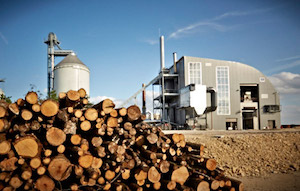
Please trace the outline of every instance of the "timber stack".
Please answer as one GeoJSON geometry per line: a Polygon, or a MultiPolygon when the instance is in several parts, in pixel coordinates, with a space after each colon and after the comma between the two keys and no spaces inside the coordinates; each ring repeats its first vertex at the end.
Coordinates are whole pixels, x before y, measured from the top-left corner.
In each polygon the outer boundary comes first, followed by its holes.
{"type": "Polygon", "coordinates": [[[149,190],[182,190],[186,191],[227,190],[243,190],[243,184],[239,181],[224,176],[224,172],[218,168],[215,160],[211,158],[203,158],[203,151],[205,146],[186,142],[183,134],[164,134],[159,126],[151,126],[143,122],[145,117],[137,106],[133,105],[127,108],[116,108],[114,103],[110,99],[106,99],[95,105],[89,105],[85,89],[75,91],[71,90],[65,93],[59,93],[57,101],[49,99],[40,102],[38,96],[35,92],[28,92],[24,99],[19,99],[14,103],[7,103],[0,100],[0,190],[8,191],[15,190],[39,190],[43,191],[60,190],[132,190],[136,191],[149,190]]]}

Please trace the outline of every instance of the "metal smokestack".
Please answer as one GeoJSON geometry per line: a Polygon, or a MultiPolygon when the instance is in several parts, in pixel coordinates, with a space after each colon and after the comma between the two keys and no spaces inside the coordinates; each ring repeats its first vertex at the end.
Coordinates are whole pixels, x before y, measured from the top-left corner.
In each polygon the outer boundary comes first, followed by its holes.
{"type": "Polygon", "coordinates": [[[174,70],[174,73],[177,73],[177,64],[176,66],[177,58],[177,54],[175,51],[173,54],[174,70]]]}
{"type": "Polygon", "coordinates": [[[164,36],[161,36],[160,39],[160,51],[161,65],[161,71],[163,71],[165,67],[165,62],[164,47],[164,36]]]}
{"type": "Polygon", "coordinates": [[[146,115],[146,94],[145,89],[145,85],[143,82],[142,87],[143,87],[142,98],[142,114],[146,115]]]}

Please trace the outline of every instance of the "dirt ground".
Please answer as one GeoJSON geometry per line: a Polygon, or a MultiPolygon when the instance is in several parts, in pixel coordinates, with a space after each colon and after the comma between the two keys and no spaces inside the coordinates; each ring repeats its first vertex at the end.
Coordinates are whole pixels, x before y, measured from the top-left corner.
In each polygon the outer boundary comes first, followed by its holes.
{"type": "Polygon", "coordinates": [[[275,191],[289,191],[300,190],[300,129],[290,129],[292,130],[244,131],[192,131],[185,131],[184,133],[187,141],[204,144],[205,148],[204,156],[216,159],[221,169],[225,170],[225,174],[240,179],[244,183],[246,191],[258,190],[259,191],[266,191],[270,190],[275,191]]]}
{"type": "Polygon", "coordinates": [[[291,172],[287,174],[271,174],[261,177],[237,177],[238,179],[242,181],[244,185],[245,191],[295,191],[299,191],[300,189],[300,171],[295,171],[297,172],[291,172]]]}

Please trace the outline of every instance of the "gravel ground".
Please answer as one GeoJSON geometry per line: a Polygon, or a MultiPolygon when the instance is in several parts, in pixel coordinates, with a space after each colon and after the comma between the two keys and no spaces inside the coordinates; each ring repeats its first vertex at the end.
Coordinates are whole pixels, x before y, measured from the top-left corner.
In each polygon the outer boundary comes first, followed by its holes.
{"type": "Polygon", "coordinates": [[[260,133],[254,133],[248,132],[236,134],[213,135],[205,134],[190,135],[192,134],[185,135],[187,140],[187,141],[204,144],[205,148],[204,157],[210,157],[216,159],[220,168],[225,170],[226,175],[233,176],[265,176],[269,174],[287,173],[300,170],[300,131],[293,132],[277,131],[276,132],[260,133]]]}
{"type": "Polygon", "coordinates": [[[191,131],[184,133],[187,141],[204,144],[205,148],[204,156],[216,159],[220,168],[225,170],[225,174],[239,179],[244,183],[246,191],[250,191],[254,190],[261,191],[292,191],[300,190],[300,130],[294,129],[290,130],[258,131],[244,131],[234,132],[222,131],[224,132],[211,131],[201,132],[191,131]]]}

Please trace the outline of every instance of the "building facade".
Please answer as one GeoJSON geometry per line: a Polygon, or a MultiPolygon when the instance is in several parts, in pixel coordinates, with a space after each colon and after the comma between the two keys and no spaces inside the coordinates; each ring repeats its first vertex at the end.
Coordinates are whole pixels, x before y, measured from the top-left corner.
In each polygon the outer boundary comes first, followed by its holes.
{"type": "Polygon", "coordinates": [[[162,70],[153,84],[161,86],[161,94],[154,99],[154,109],[161,111],[163,120],[178,126],[188,126],[194,128],[218,130],[233,129],[239,130],[248,129],[268,129],[280,127],[280,105],[278,93],[266,76],[256,69],[243,63],[194,57],[182,56],[172,67],[162,70]]]}

